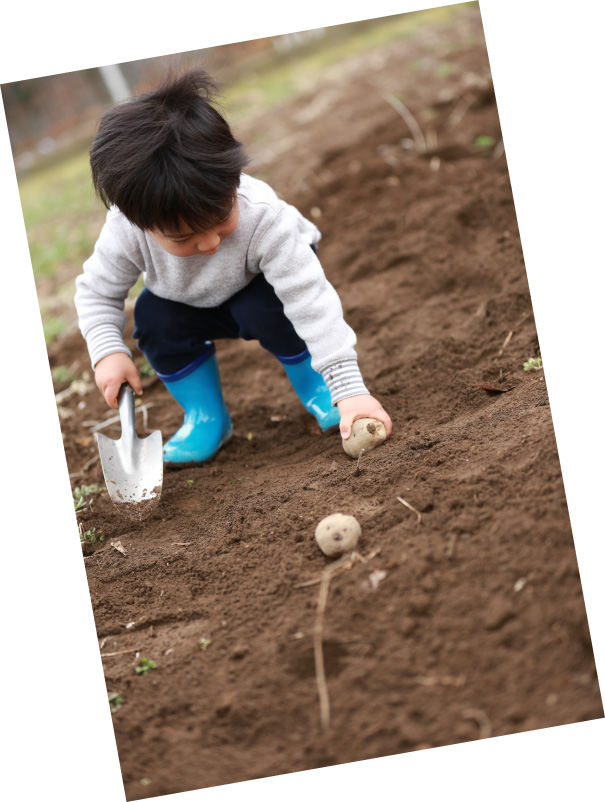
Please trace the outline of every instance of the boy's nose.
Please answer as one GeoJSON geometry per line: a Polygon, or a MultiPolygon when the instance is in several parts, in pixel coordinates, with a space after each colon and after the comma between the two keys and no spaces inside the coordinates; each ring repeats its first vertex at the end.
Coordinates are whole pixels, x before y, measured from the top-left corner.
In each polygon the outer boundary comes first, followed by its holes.
{"type": "Polygon", "coordinates": [[[219,235],[215,232],[211,232],[197,242],[198,250],[203,251],[213,250],[220,245],[221,240],[219,235]]]}

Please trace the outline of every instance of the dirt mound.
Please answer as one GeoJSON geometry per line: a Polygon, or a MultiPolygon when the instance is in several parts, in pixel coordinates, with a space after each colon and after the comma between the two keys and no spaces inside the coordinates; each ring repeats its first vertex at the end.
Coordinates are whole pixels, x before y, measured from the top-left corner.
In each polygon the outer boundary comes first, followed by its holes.
{"type": "MultiPolygon", "coordinates": [[[[344,454],[338,435],[322,435],[299,404],[281,368],[257,343],[217,342],[218,358],[236,436],[209,466],[166,473],[159,511],[142,525],[119,518],[105,492],[77,514],[83,531],[96,530],[84,553],[108,691],[124,699],[113,718],[127,797],[136,799],[596,718],[603,715],[545,384],[540,370],[524,372],[523,362],[540,354],[480,21],[469,11],[448,31],[432,28],[350,64],[344,74],[328,74],[319,90],[255,124],[270,135],[256,151],[255,175],[271,180],[280,194],[318,222],[324,234],[318,255],[342,299],[346,318],[357,331],[360,363],[367,384],[395,421],[391,439],[356,463],[344,454]],[[312,538],[318,520],[336,511],[354,515],[362,525],[359,559],[331,578],[322,635],[332,726],[328,737],[321,729],[314,650],[319,582],[328,563],[312,538]],[[426,148],[420,150],[397,99],[403,97],[423,132],[426,148]],[[448,46],[450,71],[442,75],[430,58],[448,46]],[[158,668],[137,676],[140,655],[155,662],[158,668]],[[120,539],[125,555],[110,544],[120,539]],[[278,144],[291,137],[282,156],[278,144]]],[[[84,381],[61,405],[66,454],[74,486],[104,484],[90,424],[110,416],[98,392],[84,381]]],[[[180,426],[181,413],[156,377],[145,379],[146,426],[169,436],[180,426]]],[[[84,345],[77,334],[58,341],[49,351],[52,365],[87,363],[84,345]]],[[[239,136],[251,142],[251,124],[239,136]]]]}

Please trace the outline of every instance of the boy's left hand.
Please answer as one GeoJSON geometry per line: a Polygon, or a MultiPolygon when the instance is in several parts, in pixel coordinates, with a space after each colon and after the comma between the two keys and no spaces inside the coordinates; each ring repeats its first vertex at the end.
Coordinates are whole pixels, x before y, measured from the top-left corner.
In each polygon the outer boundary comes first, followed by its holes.
{"type": "Polygon", "coordinates": [[[362,394],[343,399],[337,403],[337,407],[340,413],[341,418],[340,425],[340,431],[342,438],[346,440],[350,436],[352,423],[357,419],[367,417],[374,418],[383,422],[385,426],[387,437],[390,435],[392,427],[391,419],[380,403],[375,398],[368,394],[362,394]]]}

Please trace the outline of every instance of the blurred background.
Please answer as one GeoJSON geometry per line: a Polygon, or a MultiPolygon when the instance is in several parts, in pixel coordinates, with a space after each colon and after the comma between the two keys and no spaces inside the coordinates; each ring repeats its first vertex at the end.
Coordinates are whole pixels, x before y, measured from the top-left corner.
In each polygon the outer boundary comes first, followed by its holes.
{"type": "MultiPolygon", "coordinates": [[[[253,158],[253,174],[266,161],[280,156],[274,143],[267,140],[257,122],[294,96],[321,87],[327,76],[342,80],[356,59],[378,54],[384,46],[398,39],[403,49],[409,46],[418,30],[449,23],[456,17],[478,17],[478,4],[472,2],[266,38],[10,83],[1,87],[37,292],[47,345],[76,326],[73,304],[74,280],[87,256],[91,253],[107,212],[93,194],[87,154],[100,116],[108,106],[160,83],[169,71],[201,60],[224,88],[223,112],[253,158]]],[[[445,78],[451,70],[445,51],[430,59],[409,60],[410,71],[436,70],[445,78]]],[[[136,285],[130,297],[134,297],[142,287],[136,285]]],[[[380,59],[372,67],[380,71],[380,59]]]]}

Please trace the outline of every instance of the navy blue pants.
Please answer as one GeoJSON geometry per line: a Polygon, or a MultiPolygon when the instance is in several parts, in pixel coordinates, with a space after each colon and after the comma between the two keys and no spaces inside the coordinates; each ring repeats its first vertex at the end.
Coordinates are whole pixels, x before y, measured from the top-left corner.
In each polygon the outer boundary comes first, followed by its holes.
{"type": "Polygon", "coordinates": [[[166,376],[179,372],[200,357],[208,348],[208,342],[223,338],[257,340],[266,350],[279,357],[299,356],[306,351],[307,345],[296,333],[292,324],[284,314],[283,305],[262,273],[247,286],[216,308],[200,308],[158,297],[145,288],[136,301],[134,313],[135,330],[133,335],[138,341],[138,346],[157,373],[166,376]]]}

